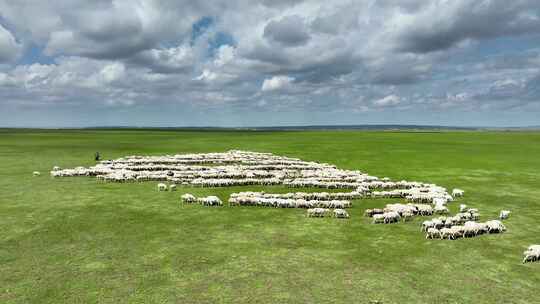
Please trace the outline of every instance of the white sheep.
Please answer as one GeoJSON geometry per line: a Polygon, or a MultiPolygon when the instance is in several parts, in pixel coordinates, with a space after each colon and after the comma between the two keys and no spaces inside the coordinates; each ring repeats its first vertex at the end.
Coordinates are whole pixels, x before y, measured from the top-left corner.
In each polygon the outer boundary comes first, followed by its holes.
{"type": "Polygon", "coordinates": [[[534,262],[540,259],[540,251],[536,252],[524,252],[525,256],[523,260],[523,263],[530,262],[534,262]]]}
{"type": "Polygon", "coordinates": [[[523,260],[523,263],[530,262],[534,262],[538,260],[540,260],[540,245],[530,245],[527,250],[523,253],[525,256],[523,260]]]}
{"type": "Polygon", "coordinates": [[[471,225],[464,225],[463,228],[463,236],[466,237],[473,237],[477,235],[478,231],[476,227],[477,226],[471,225]]]}
{"type": "Polygon", "coordinates": [[[443,239],[455,239],[455,231],[451,228],[442,228],[440,231],[440,238],[443,239]]]}
{"type": "Polygon", "coordinates": [[[456,188],[452,190],[452,196],[455,197],[462,197],[464,193],[464,190],[463,190],[456,188]]]}
{"type": "Polygon", "coordinates": [[[440,231],[438,229],[432,228],[428,228],[426,236],[426,239],[430,239],[439,238],[440,236],[440,231]]]}
{"type": "Polygon", "coordinates": [[[533,245],[529,246],[527,250],[530,251],[540,251],[540,245],[533,245]]]}
{"type": "Polygon", "coordinates": [[[181,196],[182,202],[187,203],[195,203],[197,200],[195,196],[191,194],[187,193],[181,196]]]}
{"type": "Polygon", "coordinates": [[[417,209],[417,213],[422,216],[428,216],[433,214],[433,210],[432,206],[425,204],[416,204],[414,205],[417,209]]]}
{"type": "Polygon", "coordinates": [[[459,226],[452,226],[450,229],[452,230],[453,238],[454,239],[461,237],[464,235],[464,228],[465,227],[457,225],[459,226]]]}
{"type": "Polygon", "coordinates": [[[467,211],[467,205],[465,204],[460,204],[459,208],[459,212],[463,213],[463,212],[467,211]]]}
{"type": "Polygon", "coordinates": [[[323,208],[309,208],[311,209],[307,209],[307,216],[310,217],[324,217],[329,211],[329,209],[323,208]]]}
{"type": "Polygon", "coordinates": [[[216,196],[206,196],[208,197],[199,198],[198,200],[202,205],[207,206],[220,206],[223,204],[221,200],[216,196]]]}
{"type": "Polygon", "coordinates": [[[33,177],[34,175],[36,177],[41,175],[42,174],[38,171],[34,171],[33,173],[33,177]]]}
{"type": "Polygon", "coordinates": [[[403,220],[404,221],[408,221],[413,219],[414,215],[414,213],[410,211],[406,211],[402,213],[401,216],[403,220]]]}
{"type": "Polygon", "coordinates": [[[176,184],[173,184],[169,185],[169,190],[172,191],[176,191],[177,189],[177,188],[176,184]]]}
{"type": "Polygon", "coordinates": [[[501,221],[497,220],[486,221],[487,228],[489,233],[502,233],[502,232],[506,231],[506,227],[503,225],[501,221]]]}
{"type": "Polygon", "coordinates": [[[339,218],[349,218],[349,215],[347,211],[343,209],[334,209],[333,214],[334,212],[334,217],[339,218]]]}
{"type": "Polygon", "coordinates": [[[381,223],[385,223],[385,218],[383,214],[375,214],[371,217],[373,218],[373,223],[376,224],[381,223]]]}
{"type": "Polygon", "coordinates": [[[447,200],[445,198],[439,197],[435,197],[437,198],[433,198],[432,203],[436,206],[445,206],[447,204],[447,200]]]}
{"type": "Polygon", "coordinates": [[[423,222],[421,227],[421,231],[426,231],[430,228],[434,228],[435,227],[435,223],[431,220],[427,220],[423,222]]]}
{"type": "Polygon", "coordinates": [[[434,213],[439,214],[447,214],[449,213],[449,209],[446,206],[442,205],[436,205],[434,208],[434,213]]]}
{"type": "Polygon", "coordinates": [[[435,218],[437,219],[432,219],[433,227],[437,229],[439,229],[445,226],[445,222],[440,218],[435,218]]]}
{"type": "Polygon", "coordinates": [[[167,191],[167,185],[163,183],[159,183],[157,186],[158,191],[167,191]]]}
{"type": "Polygon", "coordinates": [[[391,212],[387,212],[383,214],[384,219],[384,223],[386,224],[391,223],[395,223],[400,221],[401,217],[398,212],[392,211],[391,212]]]}
{"type": "Polygon", "coordinates": [[[54,166],[53,169],[53,171],[59,171],[62,169],[58,166],[54,166]]]}
{"type": "Polygon", "coordinates": [[[508,218],[510,215],[511,211],[507,210],[501,210],[499,216],[500,219],[503,220],[508,219],[508,218]]]}
{"type": "Polygon", "coordinates": [[[377,214],[381,214],[385,212],[381,209],[366,209],[364,213],[364,215],[368,217],[372,217],[377,214]]]}

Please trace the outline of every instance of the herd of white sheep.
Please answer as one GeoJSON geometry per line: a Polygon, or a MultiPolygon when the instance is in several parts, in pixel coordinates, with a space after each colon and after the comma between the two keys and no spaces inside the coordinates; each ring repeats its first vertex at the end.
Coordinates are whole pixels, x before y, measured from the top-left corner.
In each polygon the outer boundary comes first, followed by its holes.
{"type": "Polygon", "coordinates": [[[200,197],[198,198],[191,194],[187,193],[181,196],[181,199],[183,203],[191,204],[194,203],[198,203],[204,206],[221,206],[224,204],[223,203],[220,198],[216,196],[212,196],[200,197]]]}
{"type": "MultiPolygon", "coordinates": [[[[349,213],[344,209],[352,207],[351,200],[366,198],[389,198],[404,199],[407,203],[388,204],[384,209],[366,209],[365,215],[372,218],[374,224],[387,224],[410,220],[416,216],[440,216],[423,222],[422,227],[427,239],[451,239],[473,237],[486,233],[502,233],[507,229],[501,222],[509,217],[511,211],[501,210],[498,220],[478,222],[480,216],[477,209],[470,209],[464,204],[460,204],[460,212],[452,216],[446,204],[465,194],[462,189],[453,189],[450,195],[445,188],[433,184],[411,181],[393,181],[386,177],[380,178],[355,170],[342,170],[331,164],[308,161],[266,153],[232,150],[222,153],[184,154],[157,156],[129,156],[113,160],[105,160],[92,167],[78,167],[71,169],[63,169],[55,166],[50,173],[52,177],[95,176],[99,181],[110,182],[129,182],[158,181],[157,191],[176,191],[177,185],[197,187],[219,187],[253,185],[282,185],[292,188],[346,189],[339,192],[298,192],[279,194],[260,192],[241,192],[231,194],[228,202],[230,206],[253,206],[283,208],[307,208],[307,217],[322,217],[349,218],[349,213]]],[[[216,196],[198,197],[186,193],[181,196],[182,202],[189,204],[196,203],[207,206],[222,206],[223,202],[216,196]]],[[[524,252],[524,262],[540,260],[540,246],[534,245],[524,252]]],[[[34,171],[33,176],[39,176],[40,172],[34,171]]]]}

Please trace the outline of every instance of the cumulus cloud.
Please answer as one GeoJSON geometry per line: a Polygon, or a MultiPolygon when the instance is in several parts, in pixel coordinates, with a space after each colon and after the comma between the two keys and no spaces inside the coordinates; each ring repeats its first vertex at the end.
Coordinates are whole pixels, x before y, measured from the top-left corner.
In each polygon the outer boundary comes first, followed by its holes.
{"type": "Polygon", "coordinates": [[[187,45],[181,45],[176,47],[160,49],[152,49],[141,52],[129,59],[129,62],[148,68],[157,73],[176,73],[189,72],[195,65],[196,56],[192,48],[187,45]]]}
{"type": "Polygon", "coordinates": [[[110,83],[117,81],[121,79],[125,76],[125,66],[121,63],[116,62],[111,64],[107,65],[100,71],[100,75],[101,75],[105,82],[110,83]]]}
{"type": "Polygon", "coordinates": [[[268,39],[277,43],[283,46],[299,46],[307,43],[310,38],[310,36],[307,31],[306,26],[304,20],[300,16],[296,15],[287,16],[279,20],[273,20],[268,23],[265,27],[263,36],[268,39]]]}
{"type": "Polygon", "coordinates": [[[263,92],[266,91],[277,91],[282,90],[291,86],[291,85],[294,80],[294,78],[286,76],[274,76],[274,77],[267,79],[264,80],[261,89],[263,92]]]}
{"type": "Polygon", "coordinates": [[[218,78],[218,74],[209,70],[205,69],[206,70],[203,70],[201,74],[195,78],[195,80],[204,81],[213,81],[217,79],[218,78]]]}
{"type": "Polygon", "coordinates": [[[235,48],[229,45],[223,45],[219,47],[216,58],[214,62],[216,66],[222,66],[230,62],[234,59],[235,55],[235,48]]]}
{"type": "Polygon", "coordinates": [[[540,12],[537,2],[533,0],[501,1],[478,1],[472,2],[464,0],[448,1],[431,1],[429,6],[414,14],[404,14],[401,18],[404,25],[400,38],[400,50],[423,53],[447,49],[467,39],[479,40],[511,35],[521,35],[531,33],[540,33],[540,12]]]}
{"type": "Polygon", "coordinates": [[[397,105],[401,103],[401,99],[399,96],[392,94],[383,98],[373,101],[373,104],[378,107],[386,107],[393,106],[397,105]]]}
{"type": "Polygon", "coordinates": [[[3,63],[12,61],[18,57],[20,53],[21,49],[21,45],[17,42],[11,32],[6,29],[0,24],[0,64],[3,63]]]}
{"type": "Polygon", "coordinates": [[[46,51],[49,55],[60,54],[84,56],[95,58],[111,59],[128,57],[139,52],[150,48],[155,45],[156,41],[144,19],[148,15],[139,15],[136,11],[142,11],[142,7],[133,7],[126,2],[114,1],[109,5],[103,5],[87,12],[76,11],[68,12],[62,16],[67,27],[52,32],[48,41],[46,51]],[[136,12],[128,15],[127,11],[136,12]]]}

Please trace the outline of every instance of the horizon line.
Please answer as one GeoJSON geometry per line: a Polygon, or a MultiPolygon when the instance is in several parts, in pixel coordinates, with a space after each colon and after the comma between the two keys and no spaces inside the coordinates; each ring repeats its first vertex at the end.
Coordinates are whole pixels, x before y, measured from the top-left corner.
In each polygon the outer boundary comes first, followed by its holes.
{"type": "Polygon", "coordinates": [[[503,126],[469,126],[447,125],[413,124],[309,124],[307,125],[275,125],[253,126],[214,126],[210,125],[202,126],[147,126],[125,125],[81,126],[60,126],[56,127],[38,126],[33,127],[19,126],[0,126],[0,129],[23,129],[63,130],[106,129],[226,129],[244,130],[271,129],[277,130],[284,129],[337,129],[341,128],[348,129],[360,129],[364,128],[385,129],[390,129],[394,128],[403,129],[412,129],[416,128],[429,129],[460,129],[464,130],[485,129],[540,129],[540,125],[503,126]]]}

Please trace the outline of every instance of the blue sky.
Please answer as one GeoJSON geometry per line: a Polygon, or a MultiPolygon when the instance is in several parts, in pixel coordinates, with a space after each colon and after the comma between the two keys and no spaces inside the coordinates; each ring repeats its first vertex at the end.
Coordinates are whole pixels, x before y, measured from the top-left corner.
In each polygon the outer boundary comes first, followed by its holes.
{"type": "Polygon", "coordinates": [[[295,0],[163,1],[137,0],[63,1],[0,0],[0,126],[33,127],[71,127],[117,125],[150,126],[252,126],[342,124],[416,124],[470,126],[540,126],[540,2],[531,0],[504,1],[500,0],[448,0],[309,1],[295,0]]]}

